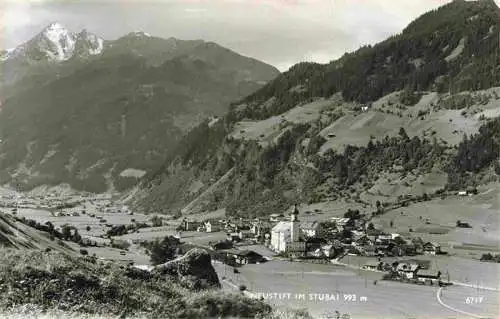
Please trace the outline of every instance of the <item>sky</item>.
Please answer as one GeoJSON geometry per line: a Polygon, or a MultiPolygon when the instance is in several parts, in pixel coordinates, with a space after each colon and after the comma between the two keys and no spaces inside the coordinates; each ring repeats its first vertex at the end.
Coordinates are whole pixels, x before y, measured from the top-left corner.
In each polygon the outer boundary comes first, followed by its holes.
{"type": "Polygon", "coordinates": [[[179,38],[184,40],[199,39],[215,42],[246,56],[250,56],[273,65],[283,72],[299,61],[311,61],[325,63],[340,57],[345,52],[354,50],[365,44],[373,44],[401,31],[408,23],[425,12],[445,4],[450,0],[77,0],[0,0],[0,49],[12,48],[30,39],[52,22],[59,22],[71,31],[78,32],[85,28],[107,40],[112,40],[133,31],[143,31],[154,36],[179,38]]]}

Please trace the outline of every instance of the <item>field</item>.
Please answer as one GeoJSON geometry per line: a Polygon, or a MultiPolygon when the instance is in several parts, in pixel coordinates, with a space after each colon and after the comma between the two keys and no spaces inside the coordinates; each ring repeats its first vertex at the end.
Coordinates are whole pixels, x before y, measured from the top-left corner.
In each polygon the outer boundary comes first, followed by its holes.
{"type": "MultiPolygon", "coordinates": [[[[418,255],[409,257],[384,257],[381,260],[390,264],[394,261],[415,260],[430,260],[430,269],[441,270],[443,279],[447,280],[449,275],[449,280],[466,284],[495,288],[500,288],[500,264],[496,263],[482,262],[456,256],[444,256],[418,255]]],[[[340,261],[357,267],[362,266],[368,262],[374,262],[375,258],[356,256],[346,256],[340,261]]]]}
{"type": "Polygon", "coordinates": [[[233,138],[240,139],[244,139],[257,140],[263,144],[266,144],[273,141],[282,133],[284,128],[287,127],[288,123],[309,123],[315,121],[322,117],[322,112],[338,104],[336,100],[328,100],[323,99],[304,105],[295,107],[279,116],[274,116],[262,121],[246,121],[238,122],[231,135],[233,138]]]}
{"type": "Polygon", "coordinates": [[[426,202],[422,202],[388,212],[373,219],[375,226],[391,232],[403,235],[418,236],[427,241],[437,241],[450,252],[462,255],[471,253],[475,256],[483,248],[487,251],[498,251],[500,246],[500,208],[499,204],[500,184],[492,183],[478,188],[479,194],[474,196],[453,196],[443,200],[437,199],[426,202]],[[455,228],[457,220],[469,223],[473,228],[455,228]],[[394,222],[393,228],[390,227],[390,221],[394,222]],[[428,217],[429,224],[425,223],[428,217]],[[411,227],[413,232],[408,232],[411,227]]]}
{"type": "MultiPolygon", "coordinates": [[[[313,316],[320,317],[325,313],[333,314],[336,309],[341,313],[349,313],[354,318],[468,318],[441,305],[436,297],[438,287],[434,287],[379,281],[374,286],[373,281],[380,275],[366,272],[360,275],[337,266],[288,262],[284,261],[271,261],[263,264],[243,266],[240,270],[240,274],[235,274],[221,264],[214,263],[220,278],[224,276],[236,284],[245,284],[249,291],[263,297],[273,305],[278,306],[286,306],[294,308],[307,308],[313,316]],[[304,300],[300,295],[304,293],[304,300]]],[[[463,290],[457,290],[453,287],[448,289],[444,294],[446,301],[450,300],[454,304],[460,301],[463,296],[463,290]]],[[[494,317],[497,312],[491,307],[492,293],[485,293],[488,297],[490,307],[482,309],[477,307],[468,311],[494,317]]]]}
{"type": "MultiPolygon", "coordinates": [[[[350,113],[340,118],[321,131],[320,135],[326,138],[327,142],[321,147],[320,152],[332,149],[342,152],[345,144],[361,146],[366,146],[371,136],[377,139],[397,135],[400,128],[404,127],[409,136],[425,136],[429,137],[434,135],[452,145],[459,144],[464,134],[469,135],[476,132],[481,124],[480,116],[493,117],[498,115],[500,111],[500,105],[497,100],[493,98],[487,103],[483,105],[476,104],[466,109],[466,113],[462,114],[463,110],[450,110],[446,109],[434,110],[432,105],[437,104],[440,96],[436,93],[425,94],[417,104],[409,108],[400,104],[396,93],[392,93],[373,103],[372,109],[361,113],[350,113]],[[419,112],[424,112],[425,116],[418,116],[419,112]]],[[[491,94],[500,92],[500,88],[493,88],[477,93],[491,94]]]]}

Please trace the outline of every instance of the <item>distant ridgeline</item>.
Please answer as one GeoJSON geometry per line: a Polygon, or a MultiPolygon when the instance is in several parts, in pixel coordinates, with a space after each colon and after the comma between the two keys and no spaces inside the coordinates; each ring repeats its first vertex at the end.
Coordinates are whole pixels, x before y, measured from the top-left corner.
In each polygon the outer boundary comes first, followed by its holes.
{"type": "MultiPolygon", "coordinates": [[[[493,108],[498,104],[498,92],[484,89],[500,86],[499,62],[500,12],[494,1],[455,1],[416,19],[400,34],[373,46],[364,47],[328,64],[299,63],[254,93],[232,105],[229,113],[217,123],[204,122],[185,136],[177,149],[171,153],[161,169],[146,176],[134,204],[155,212],[172,212],[197,199],[198,206],[192,210],[210,210],[225,207],[229,214],[255,216],[282,211],[294,202],[313,202],[346,198],[361,201],[360,194],[369,191],[383,174],[398,174],[399,178],[428,176],[432,174],[444,174],[449,179],[431,192],[438,194],[499,179],[500,121],[496,108],[490,116],[478,115],[484,105],[493,108]],[[401,124],[394,128],[395,133],[369,137],[363,145],[347,145],[342,149],[324,148],[325,142],[331,138],[322,132],[326,127],[363,114],[365,109],[375,113],[401,124]],[[313,120],[291,120],[290,112],[298,111],[309,117],[315,101],[340,95],[332,107],[313,120]],[[457,134],[462,119],[476,128],[465,132],[460,143],[460,135],[449,141],[434,130],[442,126],[457,134]],[[429,128],[410,135],[403,127],[422,120],[429,128]],[[437,92],[437,97],[432,102],[420,101],[428,92],[437,92]],[[376,100],[395,93],[395,100],[375,105],[376,100]],[[248,133],[244,125],[251,125],[257,131],[248,133]],[[219,180],[216,188],[208,188],[219,180]],[[379,105],[391,108],[387,111],[379,105]]],[[[373,113],[360,122],[375,121],[373,113]]],[[[352,135],[352,131],[345,129],[340,135],[352,135]]],[[[424,192],[418,198],[429,198],[424,192]]]]}

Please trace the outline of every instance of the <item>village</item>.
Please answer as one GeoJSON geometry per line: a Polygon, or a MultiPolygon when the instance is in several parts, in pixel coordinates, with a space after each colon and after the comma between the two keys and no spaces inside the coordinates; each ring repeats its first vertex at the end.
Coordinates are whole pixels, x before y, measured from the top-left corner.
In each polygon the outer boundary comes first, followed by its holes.
{"type": "MultiPolygon", "coordinates": [[[[151,244],[167,242],[175,245],[173,258],[179,257],[194,247],[204,248],[212,256],[212,264],[225,291],[242,291],[250,297],[267,296],[276,293],[299,295],[340,296],[342,300],[286,299],[265,299],[273,305],[307,308],[315,316],[334,310],[361,316],[366,313],[393,313],[393,309],[377,307],[378,303],[389,298],[397,300],[398,307],[415,309],[420,312],[446,313],[450,310],[442,306],[436,298],[437,291],[443,302],[461,308],[454,301],[461,293],[488,286],[497,273],[498,265],[457,256],[458,249],[450,247],[443,235],[424,233],[422,229],[434,229],[444,222],[426,209],[418,211],[418,207],[394,209],[380,205],[380,212],[374,211],[378,206],[362,208],[352,205],[313,205],[299,204],[266,216],[247,218],[231,217],[223,210],[191,214],[158,215],[140,212],[106,196],[87,196],[80,194],[57,194],[45,197],[34,194],[6,194],[0,198],[2,211],[14,216],[17,221],[46,232],[52,227],[56,243],[72,248],[75,253],[105,261],[109,261],[149,270],[153,265],[151,244]],[[342,299],[353,295],[357,296],[356,302],[342,299]],[[411,223],[405,221],[411,213],[411,223]],[[433,307],[423,308],[431,303],[433,307]]],[[[454,216],[446,225],[458,232],[483,231],[468,216],[460,216],[460,221],[454,216]]],[[[484,300],[480,306],[494,309],[494,290],[481,289],[480,293],[484,300]]],[[[474,194],[456,194],[453,200],[458,203],[475,198],[474,194]]]]}
{"type": "Polygon", "coordinates": [[[432,285],[445,285],[446,281],[439,270],[432,267],[430,260],[410,259],[400,262],[384,262],[384,257],[399,257],[423,255],[447,255],[436,242],[425,242],[418,237],[406,238],[396,233],[388,233],[376,228],[369,221],[369,217],[356,210],[348,210],[343,217],[331,217],[329,221],[300,221],[300,213],[296,204],[290,211],[283,214],[273,214],[267,219],[258,219],[246,220],[242,218],[235,220],[210,220],[201,222],[184,218],[177,230],[176,237],[181,238],[183,231],[212,232],[224,232],[228,235],[224,240],[208,243],[215,252],[214,257],[233,267],[240,267],[247,264],[263,263],[271,259],[280,259],[299,262],[343,264],[342,260],[347,256],[356,256],[371,257],[370,261],[357,266],[363,270],[383,273],[383,279],[432,285]],[[251,248],[256,246],[260,252],[263,245],[269,253],[265,256],[251,248]]]}

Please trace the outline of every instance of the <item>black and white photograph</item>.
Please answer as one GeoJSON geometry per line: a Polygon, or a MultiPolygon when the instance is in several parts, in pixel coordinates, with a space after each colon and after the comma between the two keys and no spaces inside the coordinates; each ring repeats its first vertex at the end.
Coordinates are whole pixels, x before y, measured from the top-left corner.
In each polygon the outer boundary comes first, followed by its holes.
{"type": "Polygon", "coordinates": [[[500,314],[500,0],[0,0],[0,319],[499,319],[500,314]]]}

